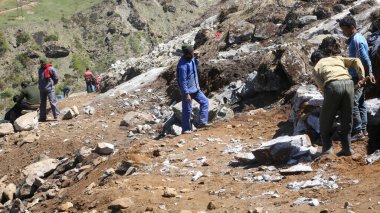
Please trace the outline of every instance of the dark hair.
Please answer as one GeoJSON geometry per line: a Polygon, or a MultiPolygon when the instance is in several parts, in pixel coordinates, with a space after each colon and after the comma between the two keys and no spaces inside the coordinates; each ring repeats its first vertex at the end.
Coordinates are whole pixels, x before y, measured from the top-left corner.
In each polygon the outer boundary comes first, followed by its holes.
{"type": "Polygon", "coordinates": [[[189,45],[183,45],[182,47],[182,51],[184,54],[188,54],[194,51],[194,50],[193,46],[189,45]]]}
{"type": "Polygon", "coordinates": [[[323,39],[321,44],[319,45],[318,49],[322,51],[328,56],[332,56],[341,54],[341,49],[340,45],[336,39],[336,38],[330,36],[323,39]]]}
{"type": "Polygon", "coordinates": [[[86,67],[86,70],[89,70],[89,67],[86,67]]]}
{"type": "Polygon", "coordinates": [[[313,52],[310,59],[312,63],[316,64],[320,59],[327,57],[325,52],[320,50],[315,50],[317,51],[313,52]]]}
{"type": "Polygon", "coordinates": [[[347,16],[342,19],[338,20],[339,26],[341,27],[345,26],[346,27],[350,27],[350,28],[352,27],[357,28],[356,22],[353,16],[349,15],[347,16]]]}

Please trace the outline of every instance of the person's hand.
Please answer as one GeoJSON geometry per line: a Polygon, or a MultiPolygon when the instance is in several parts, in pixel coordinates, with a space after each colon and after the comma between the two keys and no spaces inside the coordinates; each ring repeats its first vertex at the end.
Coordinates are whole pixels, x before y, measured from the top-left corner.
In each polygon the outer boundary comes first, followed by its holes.
{"type": "Polygon", "coordinates": [[[376,82],[376,80],[372,72],[371,74],[370,72],[369,76],[370,82],[373,84],[377,83],[376,82]]]}
{"type": "Polygon", "coordinates": [[[366,78],[362,78],[362,79],[358,81],[357,85],[359,86],[357,87],[364,87],[366,83],[366,78]]]}
{"type": "Polygon", "coordinates": [[[186,96],[186,100],[189,104],[192,100],[191,95],[189,94],[187,94],[186,96]]]}

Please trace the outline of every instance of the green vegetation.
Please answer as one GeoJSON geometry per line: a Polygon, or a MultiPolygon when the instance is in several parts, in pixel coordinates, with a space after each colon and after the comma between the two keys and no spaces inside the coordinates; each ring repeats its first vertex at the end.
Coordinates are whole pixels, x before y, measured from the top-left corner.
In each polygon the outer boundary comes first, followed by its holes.
{"type": "Polygon", "coordinates": [[[44,40],[45,42],[54,41],[58,41],[59,40],[58,35],[49,35],[45,37],[44,40]]]}
{"type": "MultiPolygon", "coordinates": [[[[63,0],[38,0],[38,7],[26,7],[23,9],[24,13],[23,12],[24,19],[17,19],[17,10],[6,13],[0,15],[0,26],[4,28],[10,26],[22,24],[37,23],[43,22],[46,20],[52,21],[56,20],[60,20],[64,17],[69,17],[76,13],[77,13],[94,5],[101,2],[103,0],[63,0]],[[28,9],[32,11],[32,13],[27,13],[28,9]],[[58,6],[59,10],[56,10],[58,6]]],[[[6,2],[9,2],[10,7],[15,9],[16,5],[10,5],[16,2],[12,0],[6,0],[6,2]]],[[[1,4],[0,8],[4,8],[1,4]]]]}
{"type": "Polygon", "coordinates": [[[30,60],[30,59],[26,53],[22,53],[22,54],[17,55],[15,59],[24,67],[22,68],[26,68],[30,60]]]}
{"type": "Polygon", "coordinates": [[[0,33],[0,57],[3,56],[8,49],[8,46],[6,38],[4,34],[0,33]]]}
{"type": "Polygon", "coordinates": [[[24,32],[21,32],[17,34],[16,37],[16,42],[17,46],[18,46],[27,42],[31,39],[30,38],[29,34],[28,34],[24,32]]]}
{"type": "Polygon", "coordinates": [[[149,39],[148,35],[146,33],[142,32],[138,31],[140,32],[135,32],[130,34],[127,38],[126,45],[126,52],[132,52],[134,56],[138,56],[142,54],[144,51],[145,50],[144,43],[146,43],[149,39]]]}
{"type": "Polygon", "coordinates": [[[80,75],[84,74],[86,67],[89,66],[90,62],[90,59],[87,57],[82,55],[76,54],[75,53],[72,57],[71,67],[80,75]]]}

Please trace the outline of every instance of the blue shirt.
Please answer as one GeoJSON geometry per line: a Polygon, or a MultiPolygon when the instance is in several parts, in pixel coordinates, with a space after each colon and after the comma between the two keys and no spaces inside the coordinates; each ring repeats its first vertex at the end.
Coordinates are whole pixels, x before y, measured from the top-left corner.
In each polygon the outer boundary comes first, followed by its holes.
{"type": "MultiPolygon", "coordinates": [[[[372,66],[368,51],[369,49],[367,41],[362,34],[358,33],[353,34],[351,37],[347,42],[348,44],[349,53],[349,57],[360,58],[361,61],[366,70],[367,72],[367,69],[369,73],[372,73],[372,66]]],[[[350,75],[352,76],[354,81],[358,81],[358,76],[355,70],[356,69],[350,68],[349,71],[350,75]]]]}
{"type": "Polygon", "coordinates": [[[200,89],[199,85],[198,72],[197,68],[198,66],[198,60],[194,57],[190,60],[186,59],[183,55],[179,61],[177,67],[176,76],[178,85],[180,89],[182,95],[184,95],[198,92],[200,89]]]}

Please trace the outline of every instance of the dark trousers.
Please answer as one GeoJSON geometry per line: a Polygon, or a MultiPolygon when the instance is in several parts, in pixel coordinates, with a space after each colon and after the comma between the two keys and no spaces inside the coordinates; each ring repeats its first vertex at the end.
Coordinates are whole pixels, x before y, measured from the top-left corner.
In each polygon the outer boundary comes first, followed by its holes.
{"type": "Polygon", "coordinates": [[[54,89],[50,91],[42,90],[40,90],[40,97],[41,101],[40,108],[40,120],[46,120],[47,116],[47,100],[49,99],[50,104],[52,111],[53,116],[55,119],[58,118],[59,114],[60,114],[57,103],[56,96],[54,89]]]}
{"type": "Polygon", "coordinates": [[[322,107],[320,116],[320,120],[321,136],[323,144],[323,151],[326,151],[332,147],[332,143],[333,125],[335,118],[340,110],[341,126],[341,137],[342,149],[349,150],[351,145],[351,134],[353,118],[354,94],[354,85],[352,80],[338,80],[336,81],[330,82],[325,85],[324,96],[324,101],[322,107]]]}
{"type": "Polygon", "coordinates": [[[95,87],[92,82],[86,82],[86,89],[87,93],[90,93],[95,92],[95,87]]]}

